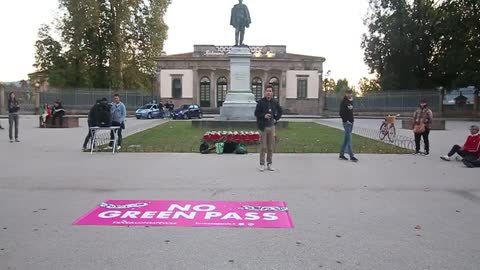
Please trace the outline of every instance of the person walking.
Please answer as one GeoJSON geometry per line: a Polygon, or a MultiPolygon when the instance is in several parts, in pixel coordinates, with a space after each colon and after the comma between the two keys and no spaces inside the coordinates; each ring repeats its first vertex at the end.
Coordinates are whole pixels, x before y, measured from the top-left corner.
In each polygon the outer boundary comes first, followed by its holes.
{"type": "Polygon", "coordinates": [[[8,103],[9,123],[9,138],[11,143],[13,143],[15,138],[15,142],[20,142],[18,138],[19,136],[19,116],[18,112],[20,108],[19,102],[18,101],[14,92],[9,93],[8,103]],[[13,127],[15,127],[14,130],[14,138],[13,135],[13,127]]]}
{"type": "Polygon", "coordinates": [[[275,139],[275,125],[277,121],[281,118],[282,114],[282,109],[278,102],[273,99],[273,85],[267,85],[265,89],[265,97],[258,101],[255,112],[255,115],[257,119],[257,126],[260,131],[261,136],[260,137],[260,166],[259,170],[262,172],[265,171],[265,156],[266,154],[267,170],[270,171],[274,171],[274,168],[272,167],[273,159],[273,147],[275,139]]]}
{"type": "Polygon", "coordinates": [[[343,99],[340,105],[340,116],[342,119],[344,130],[344,140],[340,150],[339,158],[342,160],[349,160],[345,155],[345,151],[347,150],[351,161],[358,162],[358,159],[354,156],[352,144],[352,134],[354,122],[354,116],[353,112],[354,108],[353,103],[353,90],[347,90],[343,99]]]}

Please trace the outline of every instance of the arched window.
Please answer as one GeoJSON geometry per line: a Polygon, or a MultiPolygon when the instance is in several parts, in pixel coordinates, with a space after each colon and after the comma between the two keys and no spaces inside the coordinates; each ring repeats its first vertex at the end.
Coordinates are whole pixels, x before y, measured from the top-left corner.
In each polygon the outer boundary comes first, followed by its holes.
{"type": "Polygon", "coordinates": [[[256,102],[263,98],[263,88],[262,81],[260,78],[256,77],[252,80],[252,93],[254,94],[256,102]]]}
{"type": "Polygon", "coordinates": [[[209,107],[211,106],[210,101],[210,96],[211,82],[209,78],[207,77],[203,77],[200,82],[200,106],[203,107],[209,107]]]}
{"type": "Polygon", "coordinates": [[[273,77],[269,80],[269,84],[272,85],[273,89],[273,93],[274,99],[279,100],[280,94],[279,95],[280,86],[279,79],[277,77],[273,77]]]}
{"type": "Polygon", "coordinates": [[[223,103],[225,100],[228,90],[228,82],[226,78],[227,77],[220,77],[217,81],[217,107],[221,107],[223,104],[223,103]]]}

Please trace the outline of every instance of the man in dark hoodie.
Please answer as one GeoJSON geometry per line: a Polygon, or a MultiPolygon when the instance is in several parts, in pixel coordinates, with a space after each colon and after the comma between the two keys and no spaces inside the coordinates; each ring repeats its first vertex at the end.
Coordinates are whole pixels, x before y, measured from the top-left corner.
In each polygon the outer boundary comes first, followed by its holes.
{"type": "Polygon", "coordinates": [[[345,156],[345,150],[348,149],[349,157],[350,155],[350,160],[354,162],[358,162],[358,159],[354,156],[352,146],[352,133],[354,120],[353,109],[354,109],[353,102],[353,94],[352,90],[348,90],[345,95],[343,100],[340,105],[340,115],[342,119],[343,123],[344,131],[345,129],[344,141],[342,145],[340,150],[340,154],[339,158],[342,160],[349,160],[345,156]]]}
{"type": "MultiPolygon", "coordinates": [[[[84,141],[83,148],[82,146],[83,151],[87,151],[87,145],[93,135],[92,132],[95,132],[90,130],[90,127],[94,127],[97,126],[96,121],[96,107],[104,100],[105,103],[107,103],[107,99],[105,98],[101,99],[103,100],[97,100],[96,102],[91,108],[88,114],[88,121],[87,119],[89,129],[88,133],[84,141]]],[[[90,146],[93,147],[93,146],[94,145],[90,146]]]]}
{"type": "Polygon", "coordinates": [[[57,100],[54,104],[54,106],[52,109],[52,115],[53,113],[52,122],[52,126],[55,126],[56,124],[56,118],[59,118],[59,127],[63,127],[63,118],[65,114],[65,111],[60,101],[57,100]]]}
{"type": "Polygon", "coordinates": [[[275,126],[276,122],[281,118],[282,114],[282,109],[277,101],[273,99],[273,85],[267,85],[265,89],[265,97],[258,101],[255,112],[255,115],[257,119],[257,124],[259,131],[260,129],[261,136],[260,140],[261,144],[260,159],[260,171],[265,171],[265,154],[267,151],[267,170],[274,171],[272,164],[273,150],[273,146],[275,138],[275,126]]]}

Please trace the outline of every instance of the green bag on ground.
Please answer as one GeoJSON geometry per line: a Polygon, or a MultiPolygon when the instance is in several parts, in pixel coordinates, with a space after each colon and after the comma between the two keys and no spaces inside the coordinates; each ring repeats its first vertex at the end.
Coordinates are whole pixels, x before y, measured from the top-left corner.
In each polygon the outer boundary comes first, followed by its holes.
{"type": "Polygon", "coordinates": [[[217,154],[223,154],[224,147],[224,143],[222,142],[214,144],[216,145],[216,150],[217,154]]]}
{"type": "Polygon", "coordinates": [[[247,148],[248,147],[244,144],[240,143],[238,144],[237,145],[235,151],[236,154],[246,154],[248,153],[247,148]]]}

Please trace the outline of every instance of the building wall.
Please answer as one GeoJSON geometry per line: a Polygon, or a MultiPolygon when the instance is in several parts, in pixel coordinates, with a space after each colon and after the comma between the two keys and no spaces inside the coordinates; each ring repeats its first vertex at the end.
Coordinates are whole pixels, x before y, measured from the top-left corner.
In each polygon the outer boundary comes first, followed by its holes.
{"type": "Polygon", "coordinates": [[[193,92],[194,87],[193,82],[193,70],[183,69],[178,69],[176,70],[161,70],[160,74],[161,78],[160,82],[161,88],[160,93],[161,99],[172,99],[172,78],[181,77],[182,79],[182,99],[188,99],[193,100],[194,97],[193,92]]]}
{"type": "Polygon", "coordinates": [[[308,76],[307,91],[307,99],[319,99],[319,74],[317,70],[288,70],[287,73],[287,80],[286,99],[297,99],[297,76],[308,76]]]}

